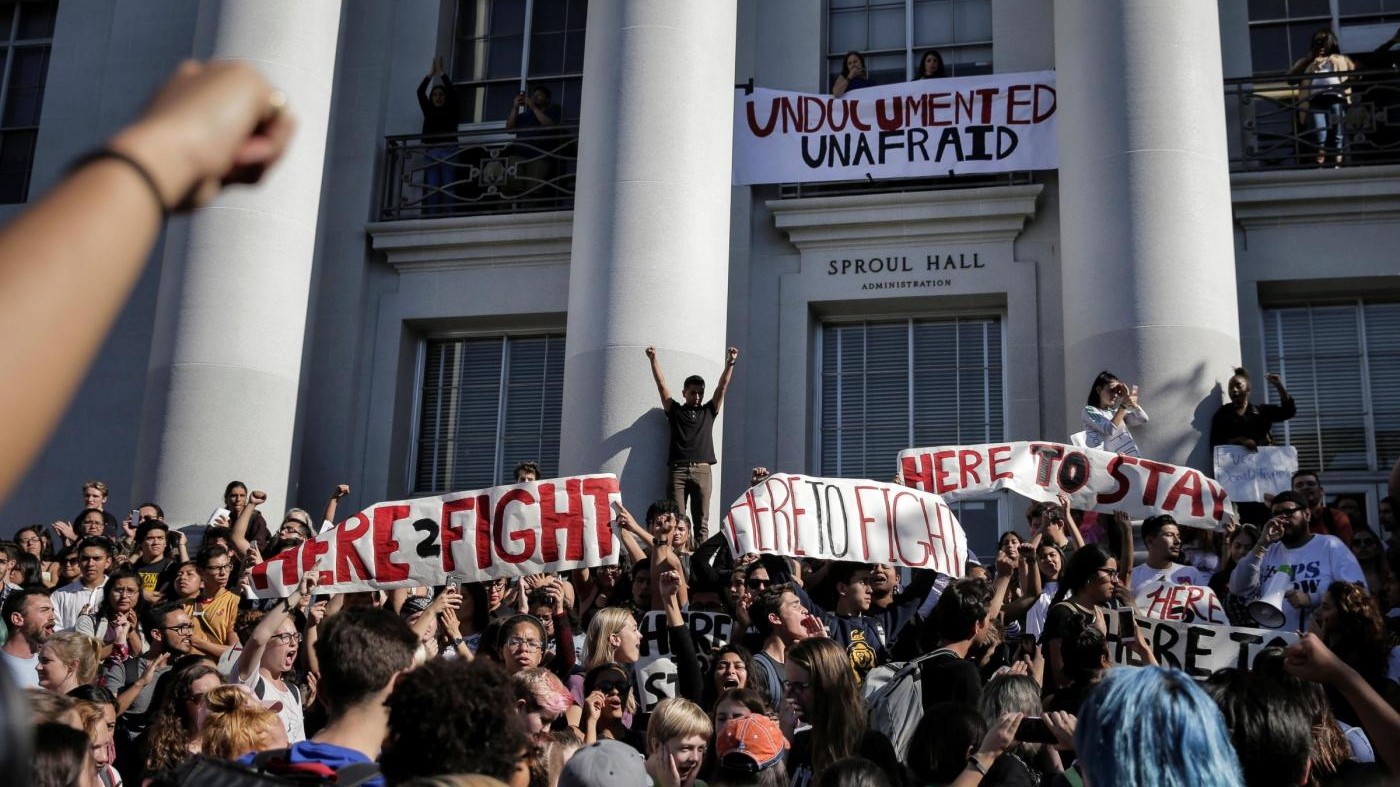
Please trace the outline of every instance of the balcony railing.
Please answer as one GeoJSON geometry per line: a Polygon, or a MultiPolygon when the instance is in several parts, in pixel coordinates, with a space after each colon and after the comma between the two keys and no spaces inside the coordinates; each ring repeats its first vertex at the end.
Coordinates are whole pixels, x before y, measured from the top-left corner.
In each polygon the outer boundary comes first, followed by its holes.
{"type": "Polygon", "coordinates": [[[437,136],[405,135],[386,138],[385,176],[379,214],[380,220],[393,220],[570,209],[573,205],[578,149],[576,126],[558,126],[540,129],[469,131],[437,136]]]}
{"type": "Polygon", "coordinates": [[[1400,163],[1400,73],[1386,70],[1349,72],[1338,74],[1240,78],[1225,81],[1226,110],[1232,133],[1237,134],[1237,144],[1231,144],[1231,171],[1349,166],[1400,163]],[[1322,77],[1345,77],[1340,85],[1322,83],[1322,77]]]}

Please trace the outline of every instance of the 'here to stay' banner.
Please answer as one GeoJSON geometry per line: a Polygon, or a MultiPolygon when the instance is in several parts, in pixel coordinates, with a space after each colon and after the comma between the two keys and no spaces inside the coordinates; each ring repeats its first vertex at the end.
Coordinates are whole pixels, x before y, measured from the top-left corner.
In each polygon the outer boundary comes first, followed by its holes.
{"type": "Polygon", "coordinates": [[[734,185],[933,176],[1049,169],[1057,168],[1055,72],[1051,71],[915,81],[849,91],[840,98],[759,88],[735,91],[733,179],[734,185]]]}
{"type": "Polygon", "coordinates": [[[734,554],[764,553],[933,569],[960,578],[968,552],[964,531],[943,500],[936,495],[895,484],[864,480],[825,478],[779,473],[751,488],[731,505],[723,527],[734,554]]]}
{"type": "Polygon", "coordinates": [[[1222,486],[1195,469],[1092,449],[1047,442],[1013,442],[997,444],[908,449],[899,454],[899,474],[904,484],[954,500],[968,495],[1006,488],[1035,500],[1050,501],[1062,492],[1070,496],[1074,508],[1107,512],[1120,509],[1137,519],[1160,513],[1170,513],[1178,523],[1211,529],[1218,528],[1233,509],[1222,486]]]}
{"type": "Polygon", "coordinates": [[[251,570],[252,588],[259,597],[284,597],[295,588],[304,572],[317,571],[318,590],[341,592],[445,584],[449,578],[465,583],[617,563],[619,545],[612,528],[612,504],[621,498],[616,476],[604,474],[551,479],[374,505],[294,549],[268,559],[251,570]]]}

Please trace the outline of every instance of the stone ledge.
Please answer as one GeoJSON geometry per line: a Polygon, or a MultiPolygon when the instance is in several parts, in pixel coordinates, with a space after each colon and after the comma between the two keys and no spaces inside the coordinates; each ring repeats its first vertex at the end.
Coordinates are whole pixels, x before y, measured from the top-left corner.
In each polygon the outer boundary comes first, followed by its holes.
{"type": "Polygon", "coordinates": [[[1036,212],[1036,201],[1043,189],[1041,184],[914,192],[903,192],[770,200],[764,203],[774,215],[775,224],[800,251],[820,249],[866,247],[873,243],[931,244],[941,242],[988,243],[1013,241],[1036,212]]]}
{"type": "Polygon", "coordinates": [[[1394,165],[1334,168],[1240,172],[1231,174],[1232,202],[1236,221],[1247,230],[1281,225],[1390,223],[1400,218],[1400,166],[1394,165]]]}
{"type": "Polygon", "coordinates": [[[446,270],[503,265],[567,263],[570,259],[573,211],[563,211],[372,222],[366,225],[373,249],[384,253],[389,264],[401,272],[446,270]]]}

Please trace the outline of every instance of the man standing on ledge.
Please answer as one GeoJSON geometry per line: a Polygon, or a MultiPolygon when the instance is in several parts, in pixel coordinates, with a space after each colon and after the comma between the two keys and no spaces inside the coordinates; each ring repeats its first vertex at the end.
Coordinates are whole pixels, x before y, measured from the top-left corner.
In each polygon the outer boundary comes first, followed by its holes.
{"type": "Polygon", "coordinates": [[[684,404],[673,400],[664,378],[654,347],[647,347],[645,352],[662,401],[662,406],[670,424],[669,463],[669,497],[684,510],[689,511],[696,530],[697,543],[708,538],[708,515],[712,481],[711,466],[717,462],[712,438],[713,427],[739,355],[736,347],[728,348],[725,365],[712,398],[701,404],[705,391],[705,382],[698,374],[686,378],[683,389],[684,404]]]}

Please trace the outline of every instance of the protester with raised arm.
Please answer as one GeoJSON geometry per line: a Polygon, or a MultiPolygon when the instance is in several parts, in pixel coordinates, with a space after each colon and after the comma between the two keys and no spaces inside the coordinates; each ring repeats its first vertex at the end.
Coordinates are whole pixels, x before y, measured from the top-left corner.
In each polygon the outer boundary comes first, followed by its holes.
{"type": "Polygon", "coordinates": [[[303,698],[300,689],[285,678],[295,665],[303,638],[294,616],[295,611],[304,609],[311,599],[311,592],[315,586],[315,573],[307,572],[292,593],[268,610],[251,633],[229,675],[230,680],[248,686],[259,700],[274,700],[282,705],[278,713],[289,743],[296,743],[306,738],[303,716],[303,698]]]}
{"type": "Polygon", "coordinates": [[[689,511],[698,542],[709,538],[709,503],[712,486],[712,465],[717,463],[713,441],[713,428],[732,377],[739,353],[736,347],[728,348],[724,368],[711,399],[704,402],[705,382],[698,374],[687,377],[683,387],[684,403],[675,401],[667,385],[654,347],[647,347],[645,352],[670,426],[670,439],[668,453],[670,498],[684,511],[689,511]]]}

